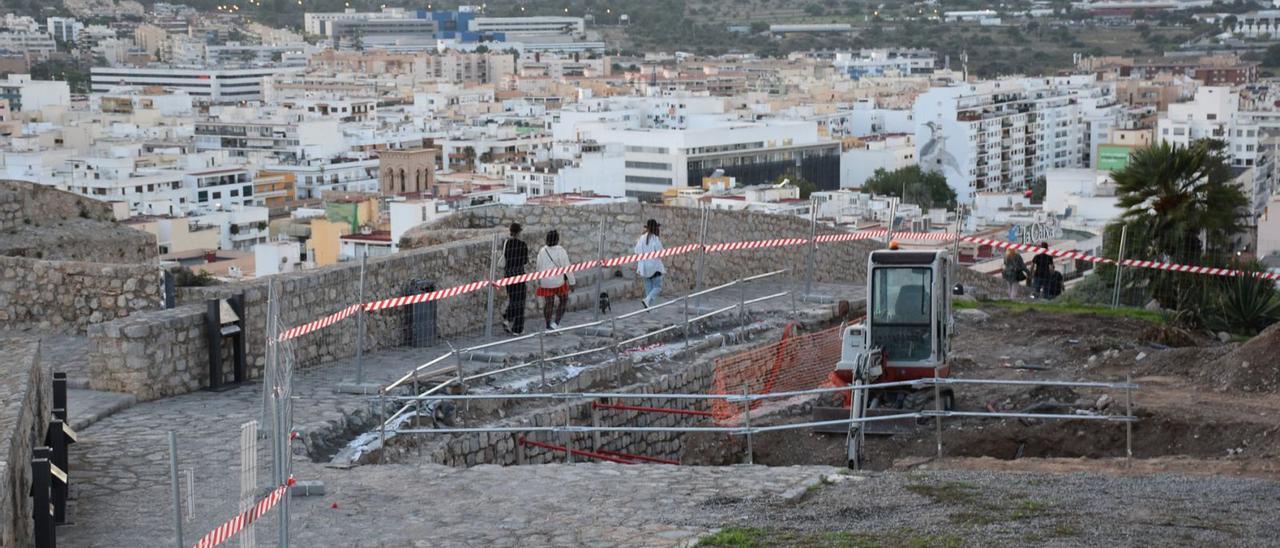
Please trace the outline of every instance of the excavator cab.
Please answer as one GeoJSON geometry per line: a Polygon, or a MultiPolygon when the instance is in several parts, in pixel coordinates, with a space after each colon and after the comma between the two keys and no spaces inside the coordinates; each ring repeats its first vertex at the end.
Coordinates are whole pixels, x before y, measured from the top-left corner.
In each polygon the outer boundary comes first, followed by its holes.
{"type": "Polygon", "coordinates": [[[882,348],[887,362],[880,382],[893,382],[934,376],[934,368],[942,368],[938,375],[945,376],[949,371],[946,364],[952,326],[949,274],[951,269],[946,251],[887,251],[871,252],[868,275],[868,314],[866,321],[870,348],[882,348]]]}
{"type": "MultiPolygon", "coordinates": [[[[926,251],[889,249],[874,251],[869,256],[867,278],[868,314],[862,323],[846,327],[842,334],[841,358],[828,380],[830,386],[871,385],[948,376],[951,370],[947,361],[953,324],[951,303],[950,258],[945,250],[926,251]]],[[[815,422],[832,421],[869,416],[898,414],[936,406],[934,390],[915,390],[910,387],[896,386],[877,389],[836,393],[815,407],[815,422]]],[[[819,426],[817,431],[861,437],[866,434],[891,434],[913,427],[914,419],[819,426]]],[[[950,409],[955,398],[947,388],[938,392],[943,409],[950,409]]],[[[860,455],[854,455],[851,442],[851,462],[860,455]]]]}

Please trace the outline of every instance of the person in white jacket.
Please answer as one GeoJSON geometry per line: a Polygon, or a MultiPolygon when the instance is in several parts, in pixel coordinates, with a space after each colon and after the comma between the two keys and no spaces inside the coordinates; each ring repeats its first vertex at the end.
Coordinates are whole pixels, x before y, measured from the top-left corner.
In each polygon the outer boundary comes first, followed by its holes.
{"type": "MultiPolygon", "coordinates": [[[[558,274],[541,278],[536,293],[537,297],[542,297],[544,301],[544,317],[547,330],[558,329],[566,309],[567,299],[571,288],[576,282],[574,275],[571,271],[565,274],[558,274]]],[[[559,245],[560,238],[557,230],[550,230],[546,236],[546,245],[538,252],[536,264],[538,272],[570,266],[569,258],[565,249],[559,245]]]]}
{"type": "MultiPolygon", "coordinates": [[[[637,273],[644,281],[644,296],[641,304],[647,308],[654,304],[660,292],[665,269],[663,262],[658,257],[639,261],[637,267],[637,273]]],[[[661,251],[663,247],[659,235],[660,224],[654,219],[649,219],[646,223],[644,232],[635,245],[634,252],[638,254],[661,251]]]]}

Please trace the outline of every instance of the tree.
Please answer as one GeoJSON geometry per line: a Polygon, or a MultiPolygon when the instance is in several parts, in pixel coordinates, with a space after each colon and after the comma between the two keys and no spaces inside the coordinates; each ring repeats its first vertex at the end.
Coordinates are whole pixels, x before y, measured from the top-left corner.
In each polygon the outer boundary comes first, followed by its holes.
{"type": "Polygon", "coordinates": [[[947,183],[945,176],[936,172],[924,172],[917,164],[892,171],[877,169],[870,179],[864,184],[864,189],[874,194],[901,197],[905,203],[913,203],[927,209],[940,207],[952,209],[956,206],[956,194],[947,183]]]}
{"type": "Polygon", "coordinates": [[[1040,204],[1044,201],[1047,191],[1047,182],[1045,176],[1040,176],[1032,183],[1031,190],[1031,203],[1036,204],[1040,204]]]}
{"type": "Polygon", "coordinates": [[[484,54],[490,51],[487,45],[482,44],[477,46],[474,50],[475,53],[484,54]]]}
{"type": "MultiPolygon", "coordinates": [[[[1221,141],[1199,140],[1186,147],[1165,142],[1135,151],[1123,169],[1112,172],[1119,206],[1124,209],[1121,220],[1129,225],[1131,233],[1137,231],[1150,236],[1139,239],[1129,238],[1127,256],[1184,264],[1222,263],[1214,257],[1228,257],[1232,237],[1241,231],[1240,219],[1248,201],[1238,187],[1232,183],[1233,175],[1224,155],[1225,146],[1221,141]]],[[[1165,308],[1177,308],[1178,294],[1188,285],[1187,275],[1158,270],[1143,269],[1142,275],[1149,276],[1153,295],[1165,308]]]]}
{"type": "Polygon", "coordinates": [[[753,34],[760,34],[765,32],[769,30],[769,24],[764,22],[759,21],[755,21],[750,24],[750,32],[753,34]]]}

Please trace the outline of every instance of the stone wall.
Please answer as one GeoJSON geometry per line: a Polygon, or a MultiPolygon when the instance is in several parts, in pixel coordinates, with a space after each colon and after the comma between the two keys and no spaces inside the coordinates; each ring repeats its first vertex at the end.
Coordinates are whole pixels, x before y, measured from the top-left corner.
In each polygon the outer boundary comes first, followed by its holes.
{"type": "Polygon", "coordinates": [[[156,262],[158,250],[154,235],[114,222],[110,204],[41,185],[16,181],[0,181],[0,256],[18,256],[39,259],[128,264],[156,262]]]}
{"type": "Polygon", "coordinates": [[[155,264],[158,260],[158,249],[155,237],[149,233],[118,224],[82,219],[69,219],[41,226],[25,226],[0,232],[0,256],[26,257],[35,259],[77,261],[119,264],[155,264]]]}
{"type": "MultiPolygon", "coordinates": [[[[684,434],[676,432],[625,432],[601,433],[600,445],[594,446],[593,433],[574,433],[570,439],[566,434],[534,432],[529,434],[487,433],[454,435],[443,443],[434,444],[429,454],[433,462],[460,467],[488,464],[508,465],[559,462],[565,459],[565,453],[529,445],[517,450],[517,439],[524,435],[528,440],[563,446],[567,444],[578,450],[600,449],[679,461],[684,448],[684,434]]],[[[681,371],[663,375],[652,381],[608,391],[630,393],[708,393],[713,386],[714,360],[704,359],[684,367],[681,371]]],[[[672,427],[679,426],[711,426],[709,417],[599,409],[595,411],[600,426],[672,427]]],[[[592,424],[591,402],[578,401],[531,413],[521,414],[513,418],[528,426],[563,426],[568,421],[575,426],[592,424]]],[[[625,373],[619,369],[629,369],[631,364],[625,362],[586,370],[570,381],[567,391],[589,391],[592,386],[614,386],[609,380],[625,373]]],[[[654,399],[619,402],[634,405],[706,410],[707,400],[670,400],[654,399]]],[[[407,455],[414,453],[407,446],[399,449],[407,455]]]]}
{"type": "MultiPolygon", "coordinates": [[[[656,218],[663,224],[663,240],[667,248],[695,242],[701,214],[698,210],[634,204],[585,207],[538,206],[485,209],[452,216],[418,231],[426,235],[439,231],[447,241],[367,261],[365,301],[406,295],[410,280],[430,279],[441,289],[487,278],[491,267],[490,259],[493,234],[514,220],[526,225],[525,238],[535,252],[548,229],[558,229],[573,261],[595,259],[603,238],[604,257],[630,255],[645,219],[656,218]]],[[[284,326],[300,325],[338,311],[359,301],[360,264],[353,261],[317,269],[210,287],[180,288],[179,303],[203,305],[204,300],[245,294],[250,378],[260,377],[265,363],[265,318],[268,283],[273,283],[282,302],[281,317],[284,326]]],[[[809,271],[815,282],[854,282],[864,280],[868,252],[880,244],[862,241],[821,245],[812,269],[807,268],[808,247],[793,247],[708,254],[703,258],[704,287],[746,276],[791,267],[798,282],[809,271]]],[[[804,219],[746,212],[711,211],[706,243],[809,236],[810,224],[804,219]]],[[[295,340],[295,357],[300,367],[309,367],[353,356],[356,348],[356,321],[348,320],[295,340]]],[[[436,302],[438,335],[444,339],[480,331],[484,326],[487,289],[436,302]]],[[[407,342],[407,307],[369,314],[365,350],[402,346],[407,342]]],[[[665,292],[669,296],[687,292],[694,284],[699,252],[666,259],[668,270],[665,292]]],[[[104,385],[114,385],[132,373],[117,375],[108,370],[122,362],[96,358],[103,365],[104,385]]],[[[160,381],[169,391],[192,385],[188,377],[179,382],[160,381]]],[[[109,339],[124,330],[112,327],[95,332],[98,338],[109,339]]],[[[162,373],[162,364],[140,365],[135,370],[162,373]]],[[[198,356],[196,349],[174,349],[174,355],[198,356]]],[[[634,266],[620,267],[620,274],[632,275],[634,266]]],[[[505,299],[499,289],[495,301],[500,308],[505,299]]],[[[123,347],[101,340],[100,348],[123,347]]],[[[819,227],[819,234],[837,232],[833,228],[819,227]]],[[[535,311],[535,299],[528,299],[529,312],[535,311]]],[[[188,340],[180,344],[197,345],[205,342],[188,340]]],[[[628,295],[634,297],[640,285],[636,284],[628,295]]],[[[120,325],[136,325],[132,319],[120,325]]]]}
{"type": "Polygon", "coordinates": [[[52,405],[51,374],[40,365],[38,341],[22,339],[0,340],[0,350],[6,358],[0,362],[0,444],[0,499],[0,546],[31,546],[33,542],[32,500],[29,495],[32,483],[30,462],[34,445],[41,444],[51,412],[52,405]]]}
{"type": "Polygon", "coordinates": [[[37,328],[46,330],[83,332],[88,325],[125,317],[147,310],[156,310],[163,307],[163,275],[158,266],[90,263],[40,260],[17,257],[0,257],[0,328],[37,328]]]}
{"type": "MultiPolygon", "coordinates": [[[[556,229],[561,232],[561,243],[569,250],[571,259],[576,262],[596,258],[602,237],[605,257],[631,254],[646,219],[655,218],[661,225],[661,235],[664,246],[670,248],[697,242],[701,212],[693,209],[630,203],[588,207],[560,206],[530,206],[480,209],[443,219],[435,225],[438,229],[487,228],[518,222],[541,231],[556,229]]],[[[783,248],[744,250],[707,254],[703,264],[703,287],[724,283],[741,277],[786,268],[792,268],[801,279],[808,270],[809,248],[804,245],[783,248]]],[[[709,210],[705,244],[783,238],[808,238],[813,231],[810,221],[799,217],[740,211],[709,210]]],[[[811,274],[814,282],[848,282],[865,280],[867,258],[870,251],[883,246],[871,240],[822,244],[817,248],[811,274]]],[[[668,272],[665,282],[682,291],[693,287],[698,252],[665,259],[668,272]]],[[[1001,290],[999,284],[965,269],[958,269],[959,281],[976,287],[981,292],[1001,290]]],[[[817,235],[843,233],[840,229],[819,223],[816,230],[817,235]]],[[[634,271],[634,264],[623,269],[634,271]]]]}
{"type": "MultiPolygon", "coordinates": [[[[202,305],[188,305],[149,314],[142,314],[89,327],[88,332],[92,345],[89,362],[90,389],[129,393],[144,401],[196,391],[208,384],[208,348],[204,318],[206,307],[202,305]]],[[[223,346],[225,382],[232,380],[231,350],[229,338],[223,346]]]]}
{"type": "Polygon", "coordinates": [[[38,226],[61,220],[80,218],[102,221],[113,221],[112,209],[108,203],[83,197],[43,185],[23,181],[3,180],[0,184],[0,231],[31,225],[38,226]]]}

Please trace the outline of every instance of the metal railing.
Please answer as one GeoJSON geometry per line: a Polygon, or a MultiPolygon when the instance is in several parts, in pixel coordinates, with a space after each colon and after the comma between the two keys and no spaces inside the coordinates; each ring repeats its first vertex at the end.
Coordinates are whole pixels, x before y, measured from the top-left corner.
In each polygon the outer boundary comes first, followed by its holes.
{"type": "MultiPolygon", "coordinates": [[[[424,400],[453,401],[486,400],[558,400],[569,402],[614,399],[722,401],[743,404],[738,425],[645,427],[639,426],[598,426],[598,420],[593,417],[592,426],[539,426],[511,425],[435,428],[396,428],[394,434],[528,433],[539,432],[558,434],[624,432],[641,433],[657,432],[676,433],[711,432],[747,436],[747,462],[751,464],[752,438],[755,434],[777,431],[846,425],[859,424],[891,420],[933,418],[938,422],[937,435],[938,457],[942,456],[943,446],[941,422],[943,418],[1005,418],[1118,422],[1126,425],[1126,459],[1132,459],[1132,425],[1138,420],[1132,410],[1132,391],[1141,388],[1126,377],[1125,382],[1045,381],[940,378],[935,377],[916,380],[758,394],[691,394],[669,393],[571,392],[554,393],[433,395],[425,393],[415,396],[388,396],[391,400],[418,403],[424,400]],[[936,408],[878,416],[856,417],[852,411],[848,419],[751,426],[752,402],[848,392],[851,400],[854,392],[908,387],[918,389],[932,387],[936,392],[943,386],[960,386],[964,385],[1049,386],[1119,390],[1125,391],[1125,415],[1085,414],[1046,414],[1018,412],[943,410],[939,399],[935,399],[936,408]]],[[[384,422],[380,440],[385,443],[387,426],[384,422]]]]}
{"type": "Polygon", "coordinates": [[[747,306],[793,294],[794,290],[783,291],[746,300],[746,289],[749,283],[780,275],[791,271],[786,268],[741,278],[729,282],[674,298],[658,304],[607,318],[483,343],[460,349],[451,348],[448,352],[417,367],[379,390],[378,405],[380,416],[380,441],[385,442],[385,433],[388,425],[398,420],[412,408],[417,415],[421,412],[421,400],[446,398],[438,392],[452,386],[463,387],[469,382],[535,366],[539,368],[541,386],[546,387],[546,364],[611,350],[618,358],[627,345],[683,328],[686,349],[691,345],[691,327],[701,321],[737,309],[741,325],[745,327],[748,316],[747,306]],[[539,355],[535,360],[465,376],[464,360],[477,352],[535,338],[539,341],[539,355]],[[607,344],[587,349],[551,356],[546,355],[545,337],[607,325],[612,340],[607,344]],[[677,304],[683,305],[684,317],[682,322],[618,341],[618,322],[651,313],[677,304]],[[691,300],[736,286],[740,288],[738,303],[690,317],[689,304],[691,300]],[[413,403],[402,406],[389,417],[385,416],[386,400],[396,401],[402,398],[390,396],[393,391],[407,385],[412,385],[413,403]],[[447,376],[447,378],[424,391],[420,390],[420,383],[447,376]],[[455,360],[454,365],[437,367],[451,358],[455,360]]]}

